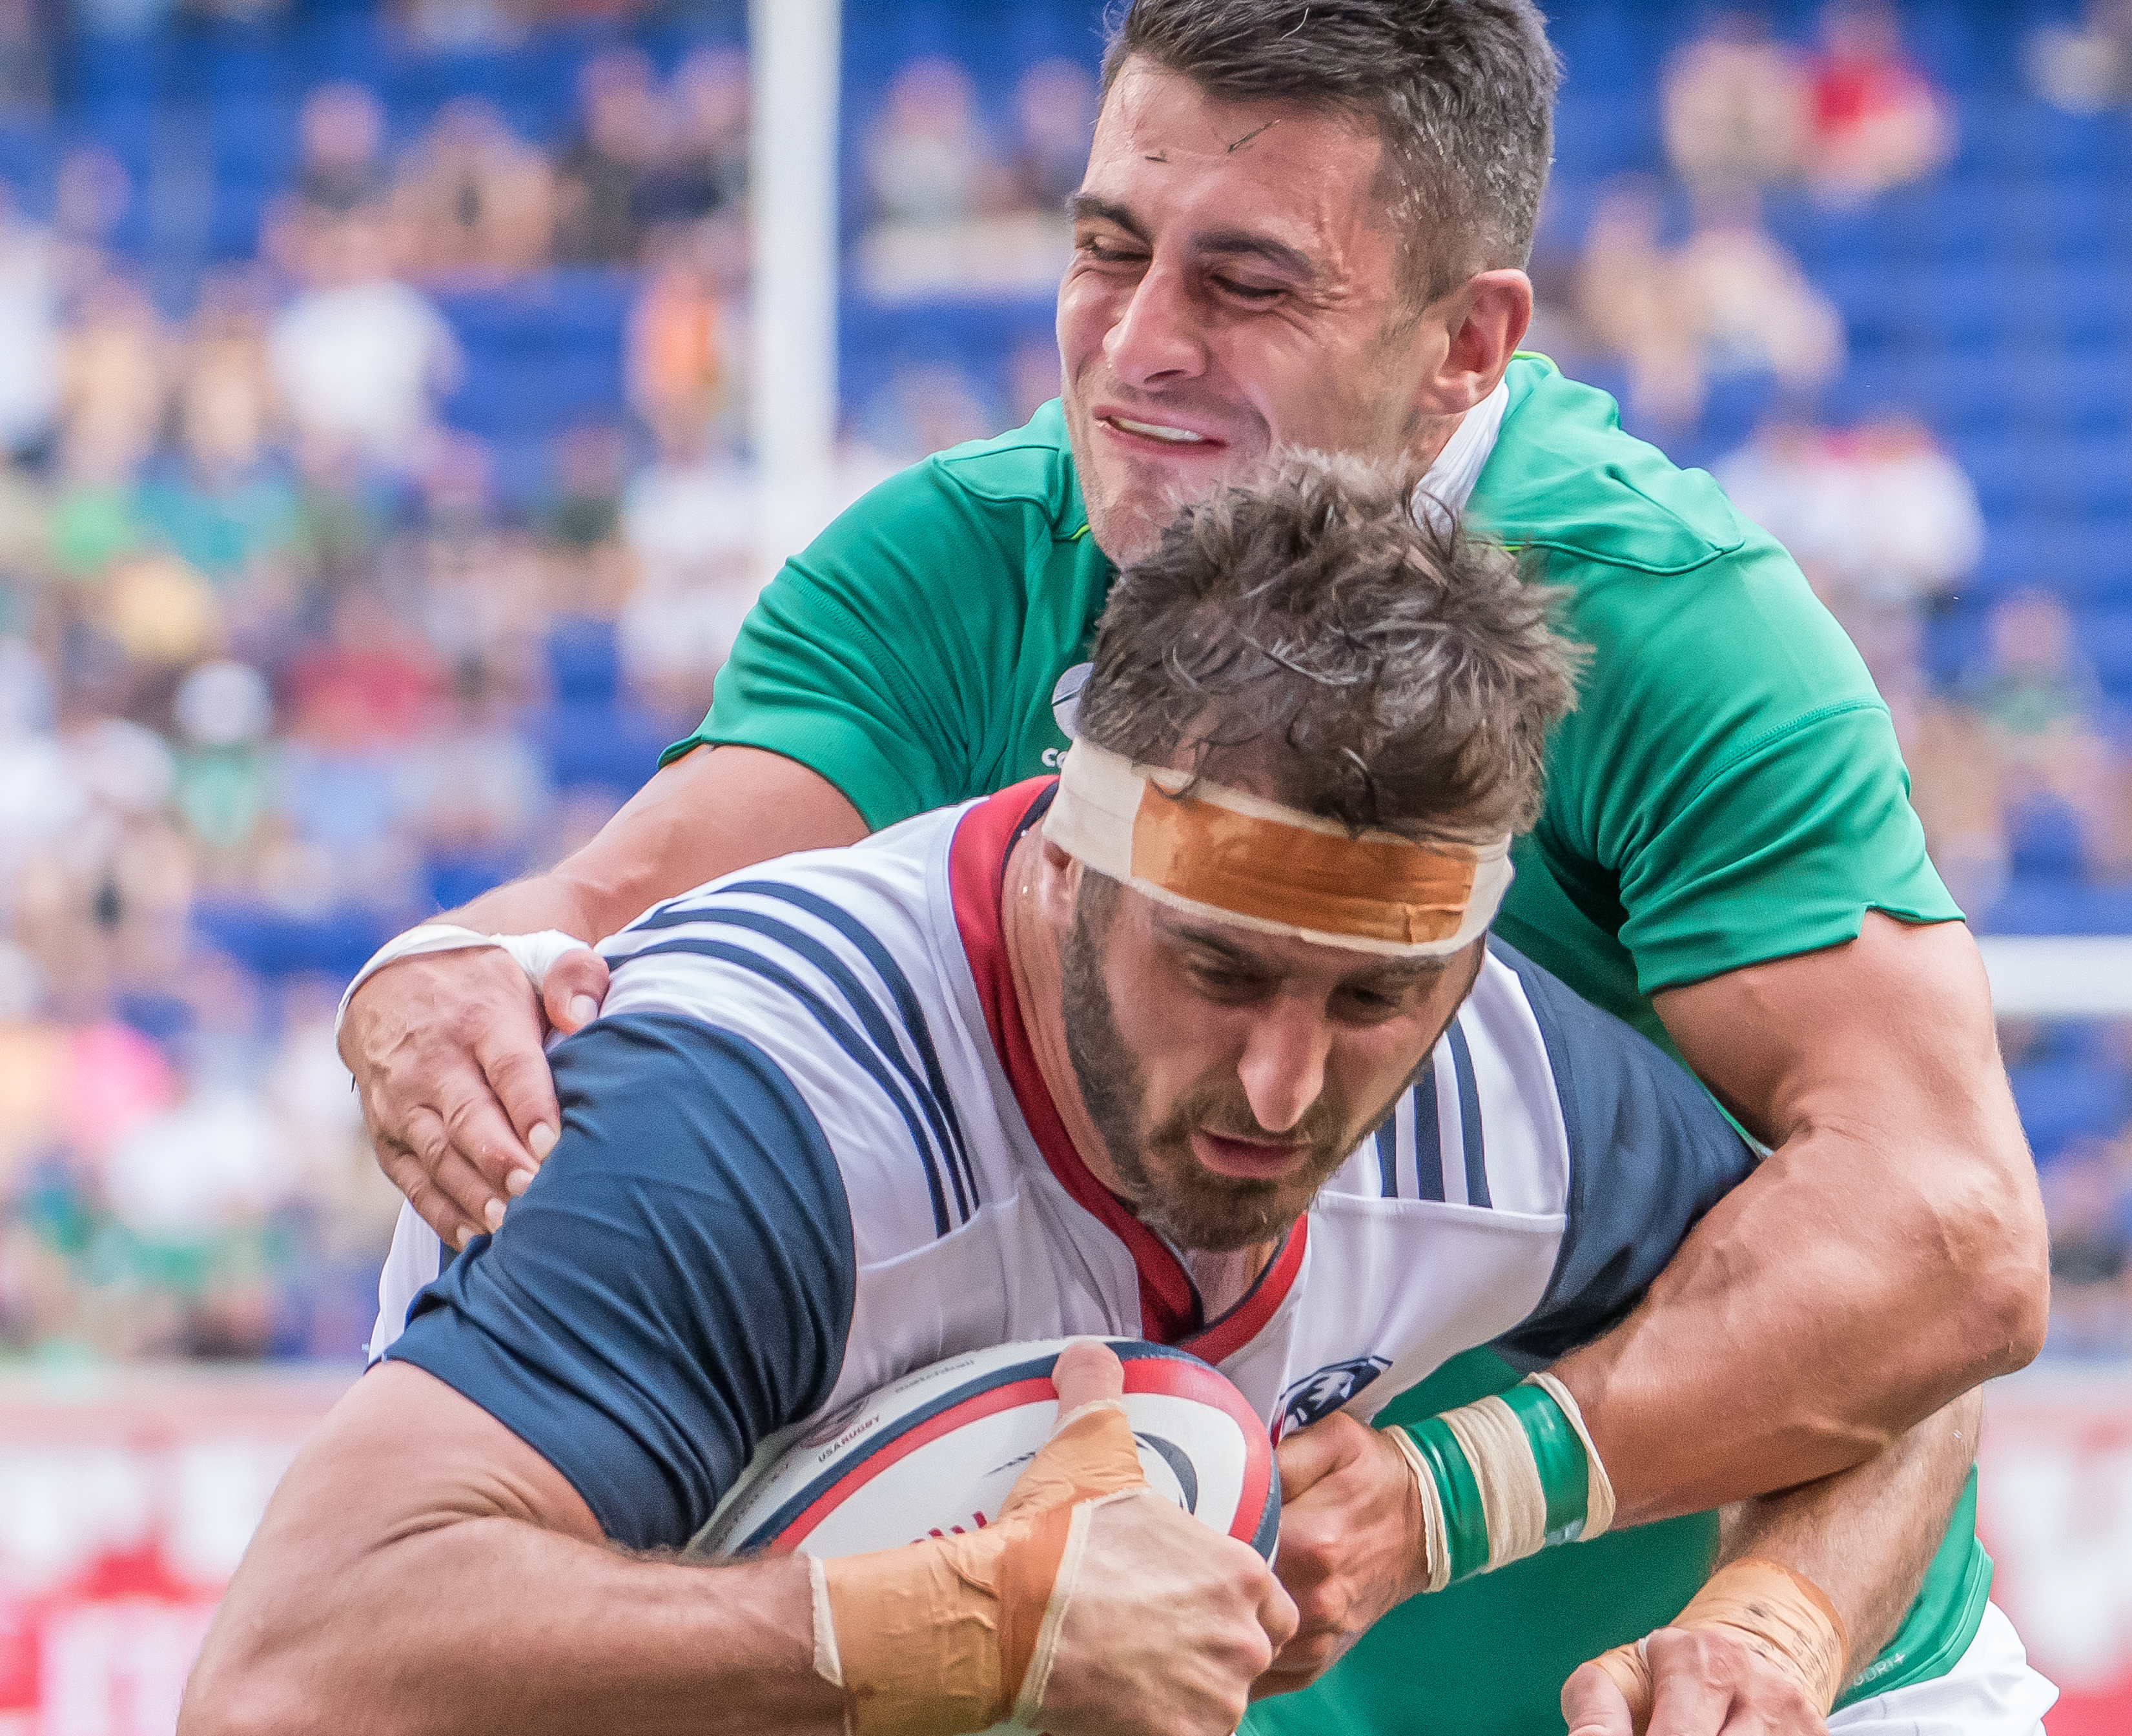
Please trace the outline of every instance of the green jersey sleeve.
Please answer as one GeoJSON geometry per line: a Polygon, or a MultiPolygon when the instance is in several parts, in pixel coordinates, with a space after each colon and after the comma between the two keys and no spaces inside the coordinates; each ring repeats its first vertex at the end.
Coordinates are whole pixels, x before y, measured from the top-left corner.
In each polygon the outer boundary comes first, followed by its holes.
{"type": "Polygon", "coordinates": [[[837,786],[875,830],[928,809],[987,793],[1028,774],[1031,750],[1060,741],[1048,712],[1051,684],[1088,635],[1111,571],[1089,538],[1054,405],[1024,430],[934,456],[890,478],[861,499],[780,570],[752,608],[715,686],[712,710],[696,734],[666,750],[663,764],[703,743],[746,745],[805,764],[837,786]]]}
{"type": "Polygon", "coordinates": [[[1476,516],[1565,593],[1565,627],[1593,650],[1579,705],[1549,743],[1547,799],[1498,928],[1507,938],[1611,1011],[1647,1020],[1653,991],[1855,938],[1868,909],[1917,923],[1960,918],[1928,857],[1890,716],[1856,650],[1780,545],[1741,519],[1707,474],[1681,471],[1616,427],[1611,400],[1536,362],[1519,363],[1502,437],[1476,496],[1476,516]]]}
{"type": "Polygon", "coordinates": [[[1869,908],[1914,922],[1959,918],[1929,861],[1890,716],[1854,650],[1780,550],[1751,540],[1689,581],[1630,575],[1580,593],[1571,624],[1597,646],[1592,680],[1555,761],[1565,798],[1541,847],[1557,842],[1611,867],[1621,910],[1619,942],[1634,958],[1640,994],[1855,938],[1869,908]],[[1692,601],[1664,595],[1692,589],[1692,601]]]}

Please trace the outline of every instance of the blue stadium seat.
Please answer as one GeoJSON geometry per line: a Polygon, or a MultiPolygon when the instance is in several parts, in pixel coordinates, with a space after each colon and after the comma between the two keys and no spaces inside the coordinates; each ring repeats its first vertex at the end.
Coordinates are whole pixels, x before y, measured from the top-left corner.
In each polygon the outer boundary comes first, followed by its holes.
{"type": "Polygon", "coordinates": [[[2014,1092],[2024,1127],[2039,1162],[2048,1163],[2074,1140],[2085,1137],[2107,1138],[2115,1135],[2132,1116],[2132,1083],[2123,1070],[2074,1062],[2048,1062],[2009,1069],[2014,1092]]]}
{"type": "Polygon", "coordinates": [[[2070,875],[2020,875],[2013,880],[1998,900],[1977,919],[1976,925],[1982,932],[2013,935],[2050,935],[2086,932],[2082,883],[2070,875]]]}
{"type": "Polygon", "coordinates": [[[434,855],[423,864],[423,883],[433,911],[453,909],[526,870],[529,865],[523,850],[510,848],[434,855]]]}
{"type": "Polygon", "coordinates": [[[2081,933],[2098,935],[2132,935],[2132,885],[2120,884],[2088,887],[2083,900],[2081,933]]]}
{"type": "Polygon", "coordinates": [[[2008,813],[2010,866],[2017,881],[2058,876],[2077,880],[2083,873],[2082,829],[2078,814],[2066,802],[2054,797],[2039,796],[2019,803],[2008,813]]]}
{"type": "Polygon", "coordinates": [[[559,704],[532,715],[526,722],[526,731],[543,759],[551,781],[559,787],[593,785],[627,794],[635,791],[655,772],[660,753],[682,732],[650,712],[628,705],[559,704]]]}
{"type": "Polygon", "coordinates": [[[550,624],[544,649],[554,698],[559,705],[609,707],[616,702],[621,686],[619,654],[613,622],[593,616],[562,616],[550,624]]]}
{"type": "Polygon", "coordinates": [[[545,760],[550,779],[558,788],[588,784],[631,793],[655,771],[659,754],[678,735],[669,722],[622,699],[620,664],[612,622],[590,617],[564,617],[551,625],[545,649],[555,703],[526,720],[526,733],[545,760]]]}
{"type": "Polygon", "coordinates": [[[247,900],[203,899],[194,908],[191,924],[198,938],[262,975],[276,977],[315,971],[347,980],[401,925],[391,914],[359,906],[343,906],[316,916],[296,916],[247,900]]]}
{"type": "Polygon", "coordinates": [[[2091,608],[2082,612],[2079,625],[2079,641],[2091,660],[2101,679],[2116,698],[2132,698],[2132,608],[2091,608]]]}

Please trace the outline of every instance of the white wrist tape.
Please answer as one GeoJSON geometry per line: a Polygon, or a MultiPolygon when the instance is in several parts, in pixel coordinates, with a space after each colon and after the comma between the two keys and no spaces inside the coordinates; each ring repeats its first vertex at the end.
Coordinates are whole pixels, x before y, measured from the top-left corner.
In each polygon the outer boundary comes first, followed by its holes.
{"type": "Polygon", "coordinates": [[[344,990],[336,1013],[334,1029],[337,1038],[353,995],[372,976],[387,966],[406,958],[454,951],[490,947],[503,949],[518,963],[536,994],[541,990],[548,971],[565,954],[574,950],[591,950],[585,942],[561,931],[552,929],[525,935],[485,934],[456,924],[423,924],[398,935],[382,947],[363,966],[344,990]]]}

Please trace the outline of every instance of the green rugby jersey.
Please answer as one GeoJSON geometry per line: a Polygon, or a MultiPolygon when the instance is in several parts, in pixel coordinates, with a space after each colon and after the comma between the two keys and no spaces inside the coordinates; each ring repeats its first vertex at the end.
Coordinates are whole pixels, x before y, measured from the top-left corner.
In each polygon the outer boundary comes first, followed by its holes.
{"type": "MultiPolygon", "coordinates": [[[[1467,522],[1526,555],[1535,574],[1566,589],[1565,626],[1595,650],[1577,708],[1550,740],[1544,814],[1516,851],[1517,875],[1496,928],[1512,944],[1589,998],[1665,1043],[1649,998],[1656,990],[1854,938],[1868,908],[1916,922],[1960,918],[1928,860],[1889,716],[1853,648],[1778,544],[1736,515],[1714,482],[1621,432],[1612,400],[1528,355],[1511,364],[1503,423],[1467,509],[1467,522]]],[[[1050,404],[1020,430],[933,456],[871,492],[784,568],[747,618],[703,727],[666,757],[704,742],[749,745],[795,759],[837,785],[875,829],[1053,769],[1067,744],[1050,706],[1058,678],[1086,658],[1114,569],[1090,536],[1059,406],[1050,404]]],[[[1706,1513],[1558,1549],[1395,1610],[1316,1688],[1258,1705],[1246,1727],[1263,1735],[1433,1730],[1518,1734],[1560,1729],[1559,1685],[1577,1662],[1670,1619],[1708,1574],[1717,1522],[1706,1513]]],[[[1941,1673],[1966,1648],[1989,1595],[1990,1561],[1974,1539],[1974,1477],[1907,1623],[1849,1698],[1941,1673]]],[[[1464,1355],[1386,1408],[1382,1421],[1414,1420],[1509,1385],[1510,1368],[1484,1349],[1464,1355]]]]}

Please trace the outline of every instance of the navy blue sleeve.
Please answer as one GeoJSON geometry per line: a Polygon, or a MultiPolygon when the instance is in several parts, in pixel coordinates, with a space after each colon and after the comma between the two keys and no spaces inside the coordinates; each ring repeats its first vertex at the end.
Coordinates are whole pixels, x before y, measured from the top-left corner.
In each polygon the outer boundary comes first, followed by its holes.
{"type": "Polygon", "coordinates": [[[1544,1367],[1612,1326],[1635,1305],[1699,1218],[1755,1168],[1755,1154],[1692,1074],[1647,1038],[1497,941],[1491,949],[1517,972],[1544,1039],[1568,1132],[1571,1177],[1564,1240],[1546,1292],[1535,1312],[1495,1345],[1507,1360],[1526,1369],[1544,1367]]]}
{"type": "Polygon", "coordinates": [[[557,1047],[551,1057],[564,1123],[559,1142],[497,1236],[476,1240],[418,1299],[388,1358],[420,1366],[483,1408],[552,1463],[579,1489],[608,1538],[636,1548],[683,1546],[700,1528],[763,1438],[826,1403],[843,1361],[855,1300],[856,1259],[848,1206],[838,1166],[818,1123],[781,1071],[745,1038],[670,1014],[634,1014],[600,1020],[557,1047]]]}

